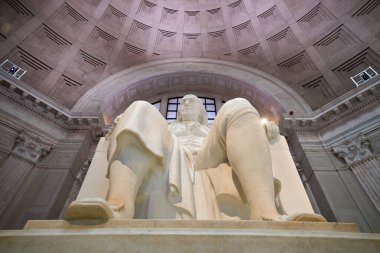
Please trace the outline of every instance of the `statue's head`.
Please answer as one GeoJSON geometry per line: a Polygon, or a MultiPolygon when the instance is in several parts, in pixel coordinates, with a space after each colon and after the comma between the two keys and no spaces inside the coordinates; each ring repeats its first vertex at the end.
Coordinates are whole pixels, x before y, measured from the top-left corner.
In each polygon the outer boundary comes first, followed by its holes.
{"type": "Polygon", "coordinates": [[[198,122],[202,124],[206,124],[208,122],[207,118],[207,114],[205,109],[201,101],[197,96],[190,94],[183,97],[177,113],[177,120],[178,122],[187,121],[191,121],[198,122]]]}

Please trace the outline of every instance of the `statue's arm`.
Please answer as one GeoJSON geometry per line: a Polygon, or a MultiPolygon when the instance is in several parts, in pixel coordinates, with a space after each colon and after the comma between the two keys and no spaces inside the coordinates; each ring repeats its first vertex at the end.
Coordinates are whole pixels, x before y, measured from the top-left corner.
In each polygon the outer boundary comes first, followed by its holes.
{"type": "Polygon", "coordinates": [[[278,139],[280,135],[279,127],[272,121],[267,121],[269,122],[264,123],[264,128],[269,142],[274,141],[278,139]]]}

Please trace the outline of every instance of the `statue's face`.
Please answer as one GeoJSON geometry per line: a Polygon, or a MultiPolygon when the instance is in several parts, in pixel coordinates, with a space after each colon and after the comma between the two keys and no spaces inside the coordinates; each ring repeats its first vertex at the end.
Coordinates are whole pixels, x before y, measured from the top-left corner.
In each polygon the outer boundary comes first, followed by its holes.
{"type": "Polygon", "coordinates": [[[182,121],[194,121],[199,122],[199,118],[201,114],[202,104],[199,99],[199,98],[194,95],[187,95],[185,96],[184,96],[179,107],[179,111],[180,111],[182,117],[182,121]]]}

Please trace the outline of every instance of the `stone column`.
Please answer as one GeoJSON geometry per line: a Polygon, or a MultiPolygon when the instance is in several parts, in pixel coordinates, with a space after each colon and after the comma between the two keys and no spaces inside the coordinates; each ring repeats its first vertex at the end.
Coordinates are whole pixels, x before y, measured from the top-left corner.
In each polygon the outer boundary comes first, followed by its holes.
{"type": "Polygon", "coordinates": [[[340,158],[344,159],[348,166],[353,172],[362,186],[377,209],[380,213],[380,167],[375,157],[372,153],[369,148],[369,143],[366,137],[362,133],[352,140],[347,140],[342,143],[342,145],[333,148],[334,153],[340,158]]]}
{"type": "Polygon", "coordinates": [[[76,199],[78,195],[85,177],[88,171],[91,161],[92,160],[88,159],[81,163],[80,170],[79,170],[75,179],[75,181],[67,199],[63,208],[60,214],[59,219],[64,219],[64,215],[66,210],[70,203],[76,199]]]}
{"type": "Polygon", "coordinates": [[[322,214],[321,210],[319,208],[316,200],[310,186],[307,178],[304,171],[301,166],[301,164],[297,161],[296,160],[294,156],[292,156],[294,161],[295,161],[295,165],[297,169],[297,171],[302,182],[309,199],[312,206],[316,214],[322,214]]]}
{"type": "Polygon", "coordinates": [[[13,151],[0,168],[0,218],[15,195],[33,167],[39,159],[47,154],[51,149],[52,145],[42,143],[38,137],[33,137],[22,131],[16,138],[16,145],[13,151]]]}

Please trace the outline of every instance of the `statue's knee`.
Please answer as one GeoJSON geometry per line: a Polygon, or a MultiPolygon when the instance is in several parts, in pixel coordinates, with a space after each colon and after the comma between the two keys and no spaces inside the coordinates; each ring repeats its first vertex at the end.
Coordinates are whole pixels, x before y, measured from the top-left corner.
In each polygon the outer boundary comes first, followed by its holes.
{"type": "Polygon", "coordinates": [[[235,98],[228,101],[223,105],[222,109],[228,113],[226,114],[233,116],[235,115],[239,115],[243,112],[252,112],[258,116],[259,116],[259,113],[258,112],[247,99],[243,98],[235,98]]]}
{"type": "Polygon", "coordinates": [[[239,97],[240,98],[235,98],[230,100],[225,103],[225,105],[230,106],[234,106],[245,105],[243,104],[247,105],[251,105],[249,101],[247,99],[239,97]]]}
{"type": "Polygon", "coordinates": [[[121,122],[144,122],[143,125],[146,125],[152,127],[156,126],[158,120],[160,124],[165,123],[163,124],[167,125],[166,121],[162,116],[159,110],[154,106],[148,102],[139,100],[134,102],[125,110],[123,114],[119,115],[118,118],[119,118],[116,123],[120,121],[121,122]]]}
{"type": "Polygon", "coordinates": [[[153,105],[146,101],[139,100],[134,102],[127,108],[128,111],[128,108],[144,108],[144,110],[152,110],[157,111],[156,107],[153,106],[153,105]]]}

